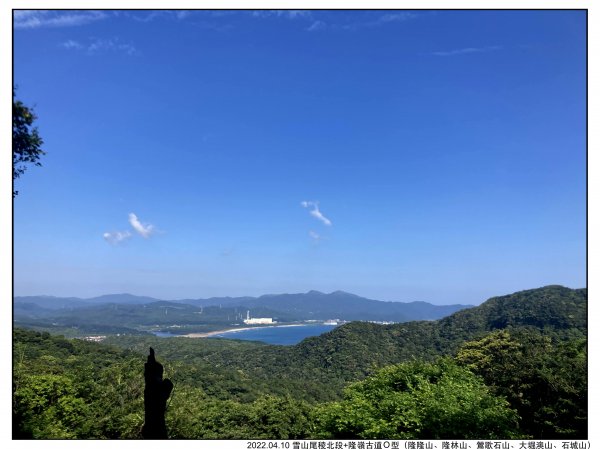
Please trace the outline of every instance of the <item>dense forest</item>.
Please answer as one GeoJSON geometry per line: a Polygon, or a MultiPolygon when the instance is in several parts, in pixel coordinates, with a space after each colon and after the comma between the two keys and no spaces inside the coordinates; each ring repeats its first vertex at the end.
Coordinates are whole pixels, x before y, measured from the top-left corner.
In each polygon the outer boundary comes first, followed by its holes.
{"type": "Polygon", "coordinates": [[[392,325],[352,322],[320,336],[309,338],[292,347],[231,340],[160,338],[144,335],[110,336],[101,344],[15,327],[13,345],[13,434],[15,438],[140,438],[143,421],[143,368],[148,349],[151,345],[175,386],[165,414],[170,438],[217,439],[381,438],[420,439],[560,438],[579,439],[587,438],[587,290],[551,286],[489,299],[479,306],[463,310],[436,321],[414,321],[392,325]]]}

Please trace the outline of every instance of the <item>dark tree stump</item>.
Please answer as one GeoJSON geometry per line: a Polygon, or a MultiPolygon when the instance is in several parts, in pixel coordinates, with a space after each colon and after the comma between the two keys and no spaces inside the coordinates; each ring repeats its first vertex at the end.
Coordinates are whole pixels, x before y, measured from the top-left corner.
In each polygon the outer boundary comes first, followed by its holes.
{"type": "Polygon", "coordinates": [[[145,378],[144,401],[145,411],[145,421],[142,430],[142,436],[146,439],[167,439],[167,432],[165,418],[166,403],[173,389],[173,383],[168,379],[163,379],[163,367],[155,358],[154,348],[150,348],[150,353],[145,364],[144,376],[145,378]]]}

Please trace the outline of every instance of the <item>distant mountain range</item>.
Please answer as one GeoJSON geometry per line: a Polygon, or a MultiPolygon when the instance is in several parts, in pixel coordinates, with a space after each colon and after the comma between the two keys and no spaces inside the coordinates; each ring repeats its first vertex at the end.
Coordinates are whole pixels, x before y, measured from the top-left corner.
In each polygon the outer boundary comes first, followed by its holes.
{"type": "Polygon", "coordinates": [[[71,309],[83,307],[88,307],[103,304],[146,304],[159,301],[162,301],[155,298],[143,296],[138,296],[124,293],[122,294],[111,294],[85,299],[74,297],[58,297],[45,295],[35,296],[18,296],[14,297],[14,302],[15,306],[30,303],[46,309],[54,310],[59,309],[71,309]]]}
{"type": "MultiPolygon", "coordinates": [[[[227,316],[231,321],[236,316],[245,318],[247,311],[253,316],[269,316],[285,321],[338,319],[348,321],[384,321],[403,322],[417,320],[435,320],[472,306],[459,304],[453,305],[435,305],[421,301],[404,303],[400,302],[373,300],[342,291],[336,291],[328,294],[313,290],[306,293],[265,295],[258,297],[216,297],[204,299],[186,299],[170,301],[162,301],[156,298],[126,294],[114,294],[85,299],[73,297],[35,296],[14,297],[14,310],[15,318],[36,318],[68,315],[77,310],[80,317],[89,315],[79,309],[92,308],[97,319],[108,320],[111,315],[123,315],[126,311],[129,316],[136,316],[147,324],[147,320],[142,318],[152,311],[174,309],[171,314],[170,321],[176,316],[189,324],[191,316],[198,321],[198,310],[208,309],[203,318],[211,315],[211,309],[218,308],[219,312],[212,310],[212,315],[227,316]],[[107,305],[127,306],[118,310],[107,305]]],[[[115,321],[122,321],[121,317],[117,316],[115,321]]]]}
{"type": "Polygon", "coordinates": [[[175,301],[191,305],[200,306],[243,307],[248,309],[263,308],[296,316],[300,319],[306,320],[315,319],[319,320],[334,318],[350,321],[358,320],[367,321],[387,321],[402,322],[416,320],[435,320],[449,315],[455,312],[472,306],[459,304],[442,306],[420,301],[407,303],[403,302],[373,300],[342,291],[336,291],[328,294],[312,290],[306,293],[288,294],[271,294],[258,297],[217,297],[205,299],[187,299],[175,301]]]}

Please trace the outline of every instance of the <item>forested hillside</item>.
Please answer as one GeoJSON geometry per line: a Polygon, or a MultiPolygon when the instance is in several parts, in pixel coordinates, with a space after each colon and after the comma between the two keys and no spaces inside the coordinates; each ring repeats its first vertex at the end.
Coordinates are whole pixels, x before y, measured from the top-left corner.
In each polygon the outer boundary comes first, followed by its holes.
{"type": "Polygon", "coordinates": [[[149,346],[153,347],[176,387],[166,416],[171,438],[500,438],[585,438],[587,434],[587,399],[586,290],[551,286],[490,299],[480,306],[458,312],[438,321],[425,321],[388,325],[354,322],[291,347],[234,341],[136,336],[110,337],[103,345],[16,329],[14,336],[14,390],[15,436],[41,438],[138,438],[143,418],[143,365],[149,346]]]}

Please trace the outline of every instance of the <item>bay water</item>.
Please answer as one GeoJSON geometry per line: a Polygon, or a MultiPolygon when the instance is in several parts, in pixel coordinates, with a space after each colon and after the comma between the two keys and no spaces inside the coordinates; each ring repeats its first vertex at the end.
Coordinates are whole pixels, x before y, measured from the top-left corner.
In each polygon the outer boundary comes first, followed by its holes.
{"type": "Polygon", "coordinates": [[[332,325],[314,324],[306,325],[272,326],[247,329],[231,332],[225,332],[221,334],[216,334],[208,338],[222,338],[263,342],[276,345],[293,345],[298,343],[307,337],[316,336],[332,330],[337,326],[332,325]]]}

